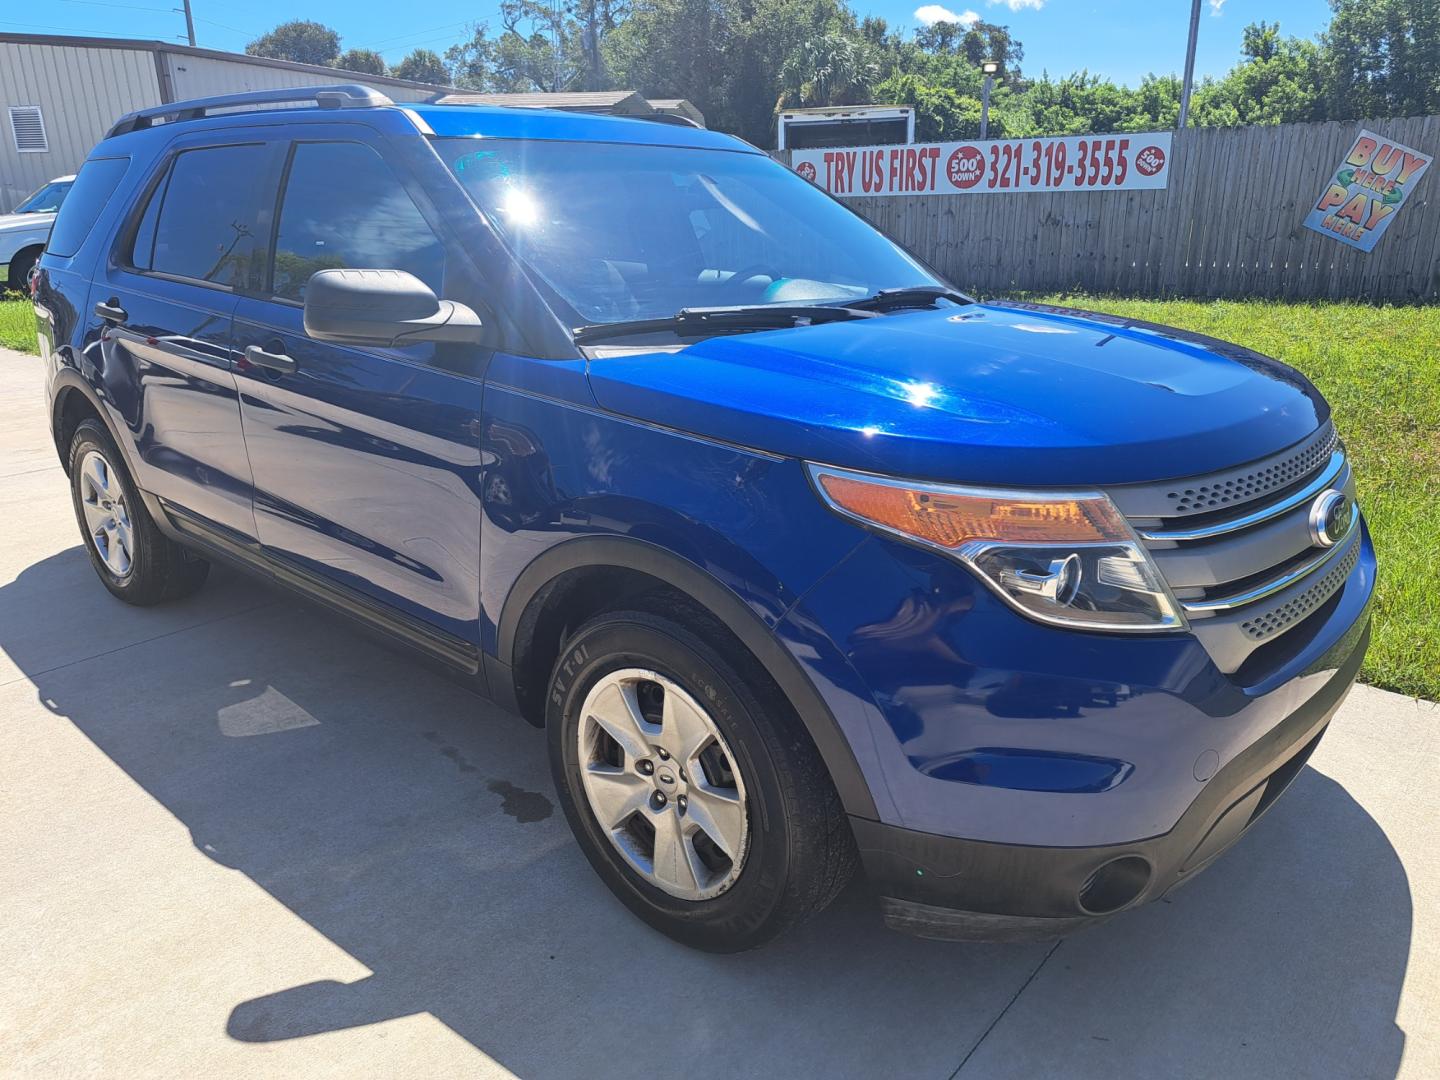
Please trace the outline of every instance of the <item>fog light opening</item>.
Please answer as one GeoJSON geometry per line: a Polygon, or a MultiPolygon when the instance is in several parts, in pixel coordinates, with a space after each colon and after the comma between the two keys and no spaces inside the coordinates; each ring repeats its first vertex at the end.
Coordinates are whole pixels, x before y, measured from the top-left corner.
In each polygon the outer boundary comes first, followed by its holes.
{"type": "Polygon", "coordinates": [[[1128,906],[1143,892],[1151,877],[1151,867],[1147,860],[1137,855],[1127,855],[1112,860],[1095,869],[1080,889],[1077,900],[1082,910],[1091,915],[1109,914],[1128,906]]]}

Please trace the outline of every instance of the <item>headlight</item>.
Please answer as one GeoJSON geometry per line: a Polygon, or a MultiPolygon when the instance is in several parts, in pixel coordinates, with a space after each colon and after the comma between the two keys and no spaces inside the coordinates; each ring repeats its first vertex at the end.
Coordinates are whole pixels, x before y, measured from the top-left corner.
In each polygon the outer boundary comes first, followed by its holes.
{"type": "Polygon", "coordinates": [[[1184,617],[1154,563],[1113,503],[1102,493],[984,489],[897,480],[810,463],[811,478],[822,498],[835,510],[862,523],[953,555],[973,569],[990,588],[1020,612],[1042,621],[1072,627],[1116,631],[1146,631],[1184,629],[1184,617]]]}

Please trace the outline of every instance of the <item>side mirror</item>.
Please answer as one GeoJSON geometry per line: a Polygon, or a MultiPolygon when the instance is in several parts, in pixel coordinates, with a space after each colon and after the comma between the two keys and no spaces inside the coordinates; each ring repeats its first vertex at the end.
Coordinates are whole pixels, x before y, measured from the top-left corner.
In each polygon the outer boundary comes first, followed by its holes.
{"type": "Polygon", "coordinates": [[[418,342],[481,343],[484,333],[480,318],[471,308],[456,302],[439,300],[428,286],[407,271],[380,269],[328,269],[312,274],[307,283],[303,316],[305,331],[311,339],[348,344],[392,347],[418,342]]]}

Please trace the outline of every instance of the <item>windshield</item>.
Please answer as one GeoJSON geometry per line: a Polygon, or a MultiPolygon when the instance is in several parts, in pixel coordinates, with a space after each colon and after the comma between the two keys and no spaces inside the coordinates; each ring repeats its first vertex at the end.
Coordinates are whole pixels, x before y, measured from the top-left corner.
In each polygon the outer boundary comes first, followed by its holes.
{"type": "Polygon", "coordinates": [[[664,318],[691,307],[842,302],[894,288],[938,284],[923,267],[877,231],[790,170],[761,155],[718,150],[622,144],[446,138],[436,144],[454,172],[530,271],[573,313],[576,325],[664,318]]]}
{"type": "Polygon", "coordinates": [[[73,181],[48,183],[18,205],[13,213],[50,213],[57,212],[66,195],[69,191],[73,181]]]}

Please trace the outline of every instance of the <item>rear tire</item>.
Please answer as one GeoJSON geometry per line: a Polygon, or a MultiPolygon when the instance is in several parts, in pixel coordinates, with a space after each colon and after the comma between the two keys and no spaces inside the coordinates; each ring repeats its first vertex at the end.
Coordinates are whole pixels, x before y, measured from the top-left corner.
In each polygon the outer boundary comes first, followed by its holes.
{"type": "Polygon", "coordinates": [[[547,722],[552,772],[563,809],[586,857],[615,895],[648,924],[680,943],[711,952],[736,952],[755,947],[824,909],[845,886],[857,864],[853,837],[832,781],[794,711],[749,655],[728,644],[722,628],[700,613],[694,620],[706,639],[663,617],[634,611],[604,614],[585,624],[569,638],[550,678],[547,722]]]}
{"type": "Polygon", "coordinates": [[[118,598],[135,606],[149,606],[187,596],[199,589],[208,576],[209,563],[166,537],[156,526],[127,471],[122,458],[108,431],[96,420],[81,421],[72,439],[68,463],[73,505],[88,557],[105,587],[118,598]]]}

